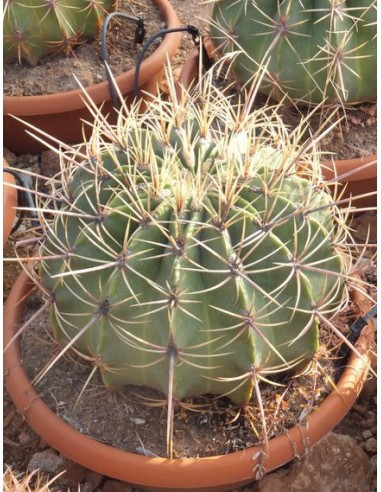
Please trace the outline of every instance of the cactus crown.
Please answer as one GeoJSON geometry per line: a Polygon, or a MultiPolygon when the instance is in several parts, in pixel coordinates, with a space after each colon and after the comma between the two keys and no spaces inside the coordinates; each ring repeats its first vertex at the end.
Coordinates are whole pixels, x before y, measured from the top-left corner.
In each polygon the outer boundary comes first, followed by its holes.
{"type": "Polygon", "coordinates": [[[219,51],[229,59],[233,71],[241,84],[250,84],[259,67],[266,67],[266,73],[261,86],[261,91],[280,100],[286,94],[294,101],[304,103],[352,103],[376,99],[376,0],[345,1],[341,0],[326,0],[322,1],[310,0],[297,1],[291,0],[220,0],[215,3],[212,14],[212,39],[219,51]]]}
{"type": "Polygon", "coordinates": [[[294,373],[305,368],[313,358],[319,346],[319,323],[324,321],[336,331],[330,320],[348,303],[347,287],[351,283],[350,262],[345,261],[343,254],[351,255],[350,240],[342,212],[337,207],[316,169],[316,155],[305,151],[287,133],[273,108],[251,112],[244,106],[234,106],[227,97],[207,83],[202,95],[167,101],[157,98],[150,102],[147,112],[141,114],[134,108],[121,112],[117,126],[110,126],[100,114],[95,121],[92,137],[85,146],[61,153],[63,171],[51,181],[52,193],[49,200],[37,197],[43,237],[39,253],[38,281],[47,296],[54,336],[65,346],[60,355],[72,348],[99,370],[106,386],[114,389],[126,384],[146,385],[159,390],[166,395],[168,406],[168,445],[170,454],[174,403],[188,396],[210,393],[227,396],[238,404],[247,404],[252,396],[260,400],[259,385],[280,373],[294,373]],[[308,179],[298,174],[303,169],[308,179]]]}
{"type": "Polygon", "coordinates": [[[73,47],[88,39],[92,39],[98,32],[102,26],[102,22],[107,13],[114,9],[115,0],[4,0],[3,31],[3,50],[5,63],[24,60],[32,65],[36,65],[40,59],[47,55],[61,53],[67,54],[71,52],[73,47]]]}

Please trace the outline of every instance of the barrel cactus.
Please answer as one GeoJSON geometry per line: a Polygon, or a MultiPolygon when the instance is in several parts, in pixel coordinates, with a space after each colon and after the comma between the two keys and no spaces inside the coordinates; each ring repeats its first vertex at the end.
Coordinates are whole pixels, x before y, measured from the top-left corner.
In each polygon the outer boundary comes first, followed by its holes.
{"type": "Polygon", "coordinates": [[[328,194],[287,168],[289,164],[283,152],[274,148],[255,145],[254,128],[224,133],[218,130],[202,128],[195,115],[178,127],[163,131],[153,118],[148,129],[142,128],[147,116],[135,119],[128,130],[124,147],[104,143],[98,152],[83,163],[72,162],[70,168],[64,170],[63,187],[59,195],[61,205],[53,222],[46,222],[46,237],[41,247],[41,280],[52,296],[52,321],[56,337],[94,360],[99,367],[106,386],[116,388],[129,383],[150,385],[179,399],[196,394],[228,392],[235,402],[247,402],[252,393],[251,374],[252,370],[289,369],[311,359],[317,349],[318,333],[316,311],[335,312],[341,305],[345,264],[335,245],[336,232],[328,194]],[[227,380],[245,376],[243,384],[227,380]]]}
{"type": "Polygon", "coordinates": [[[129,384],[150,386],[166,395],[170,416],[174,403],[187,397],[206,394],[225,395],[238,404],[246,405],[252,397],[259,398],[258,384],[274,376],[304,371],[319,349],[319,322],[332,319],[348,301],[347,284],[350,263],[345,258],[347,235],[340,212],[314,168],[314,162],[293,142],[287,140],[274,111],[240,114],[218,90],[209,88],[204,100],[185,99],[181,104],[155,99],[143,115],[132,109],[113,128],[100,118],[95,122],[93,135],[87,146],[62,155],[62,172],[51,181],[51,199],[42,198],[36,209],[41,217],[43,237],[38,254],[38,282],[47,296],[54,336],[63,346],[61,355],[72,348],[99,371],[106,387],[117,388],[129,384]],[[298,175],[303,161],[312,176],[298,175]]]}
{"type": "Polygon", "coordinates": [[[73,47],[86,40],[92,39],[100,30],[104,17],[114,8],[115,0],[4,0],[3,27],[3,53],[5,63],[24,60],[32,65],[36,65],[40,59],[49,54],[64,53],[70,53],[73,47]]]}
{"type": "Polygon", "coordinates": [[[223,55],[234,55],[232,70],[241,84],[249,83],[260,68],[266,67],[266,73],[261,86],[262,91],[279,99],[286,94],[294,101],[308,103],[334,102],[347,103],[355,103],[376,98],[376,0],[358,0],[354,1],[334,0],[305,0],[301,1],[287,0],[220,0],[215,3],[212,14],[212,38],[215,45],[223,55]]]}

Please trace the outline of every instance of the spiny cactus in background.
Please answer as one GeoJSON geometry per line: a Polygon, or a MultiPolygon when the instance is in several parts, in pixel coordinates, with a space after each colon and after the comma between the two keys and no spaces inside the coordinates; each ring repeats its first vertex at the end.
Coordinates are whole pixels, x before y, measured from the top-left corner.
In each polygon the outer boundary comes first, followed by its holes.
{"type": "Polygon", "coordinates": [[[49,54],[68,53],[77,45],[85,40],[92,39],[98,32],[107,13],[114,9],[115,0],[4,0],[3,27],[3,54],[5,63],[24,60],[35,66],[41,58],[49,54]]]}
{"type": "Polygon", "coordinates": [[[286,93],[294,101],[308,103],[317,103],[326,102],[355,103],[376,98],[376,0],[366,0],[347,1],[341,0],[274,0],[219,0],[214,5],[212,15],[213,22],[211,30],[213,42],[222,54],[234,59],[232,69],[241,84],[248,84],[261,66],[268,68],[260,90],[280,100],[286,93]]]}
{"type": "Polygon", "coordinates": [[[348,300],[349,266],[342,253],[350,253],[344,221],[316,171],[307,179],[297,175],[297,168],[304,163],[314,169],[314,158],[304,152],[287,134],[273,108],[253,112],[235,108],[221,92],[210,86],[200,100],[189,97],[180,102],[153,100],[144,115],[132,109],[112,128],[99,117],[95,122],[93,134],[87,146],[62,155],[62,172],[51,181],[52,197],[38,202],[44,238],[38,255],[39,281],[46,294],[55,338],[65,346],[55,360],[71,348],[93,364],[93,371],[99,370],[105,385],[112,389],[128,384],[145,385],[165,393],[168,404],[168,445],[170,449],[174,403],[188,396],[208,394],[225,395],[238,404],[246,404],[254,394],[260,400],[259,384],[275,375],[303,370],[313,358],[319,346],[319,322],[333,318],[348,300]]]}

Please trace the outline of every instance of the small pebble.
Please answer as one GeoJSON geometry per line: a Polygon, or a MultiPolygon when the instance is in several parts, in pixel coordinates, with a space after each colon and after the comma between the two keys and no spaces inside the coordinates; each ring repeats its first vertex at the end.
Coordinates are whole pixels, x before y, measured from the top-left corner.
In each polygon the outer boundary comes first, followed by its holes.
{"type": "MultiPolygon", "coordinates": [[[[91,492],[95,491],[100,485],[104,477],[103,475],[96,472],[90,471],[92,470],[87,470],[85,478],[85,484],[88,490],[91,492]]],[[[82,492],[82,488],[81,487],[81,492],[82,492]]]]}
{"type": "Polygon", "coordinates": [[[372,437],[372,431],[368,429],[362,432],[362,435],[364,439],[368,439],[372,437]]]}
{"type": "Polygon", "coordinates": [[[62,462],[61,458],[52,450],[48,449],[48,450],[41,452],[35,453],[32,457],[28,464],[27,469],[28,471],[32,471],[38,469],[43,473],[55,473],[58,469],[62,462]]]}
{"type": "Polygon", "coordinates": [[[358,403],[354,405],[353,406],[353,410],[354,410],[361,415],[364,416],[367,410],[367,407],[364,405],[362,405],[358,403]]]}
{"type": "Polygon", "coordinates": [[[370,429],[373,427],[375,422],[373,418],[369,419],[367,419],[360,422],[360,427],[365,430],[370,429]]]}
{"type": "Polygon", "coordinates": [[[376,453],[377,451],[377,441],[375,438],[371,437],[372,438],[367,439],[364,447],[366,451],[372,453],[376,453]]]}
{"type": "Polygon", "coordinates": [[[31,439],[30,434],[29,434],[26,432],[21,432],[19,436],[18,437],[18,441],[22,444],[24,444],[30,441],[31,439]]]}
{"type": "Polygon", "coordinates": [[[24,168],[32,167],[37,164],[38,164],[40,158],[39,155],[24,154],[17,157],[16,160],[15,166],[19,168],[26,169],[24,168]]]}
{"type": "Polygon", "coordinates": [[[41,157],[41,162],[40,166],[42,175],[49,177],[52,177],[60,171],[60,159],[56,152],[51,150],[47,150],[42,152],[41,157]]]}
{"type": "Polygon", "coordinates": [[[9,166],[14,166],[16,163],[16,155],[7,149],[8,148],[3,147],[3,156],[9,166]]]}

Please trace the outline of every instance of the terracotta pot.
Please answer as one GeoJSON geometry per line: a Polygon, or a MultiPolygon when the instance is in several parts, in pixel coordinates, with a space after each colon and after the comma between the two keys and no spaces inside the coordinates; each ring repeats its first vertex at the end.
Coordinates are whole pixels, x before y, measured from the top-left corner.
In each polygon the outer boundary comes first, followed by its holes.
{"type": "MultiPolygon", "coordinates": [[[[254,480],[254,468],[258,460],[258,452],[261,448],[255,447],[227,455],[195,459],[172,459],[146,457],[121,450],[91,439],[76,430],[50,410],[33,388],[24,370],[20,354],[20,344],[16,340],[4,353],[4,370],[6,386],[12,399],[20,412],[44,441],[70,459],[94,471],[150,490],[175,491],[226,491],[254,480]]],[[[358,396],[368,372],[368,367],[374,336],[374,325],[370,323],[364,328],[356,345],[362,357],[352,354],[336,388],[309,417],[306,423],[294,427],[285,434],[270,440],[269,454],[264,463],[266,472],[279,467],[291,460],[297,455],[301,456],[340,421],[348,411],[358,396]]],[[[22,319],[25,300],[33,285],[25,271],[16,280],[5,306],[4,317],[4,341],[6,347],[17,330],[22,319]]],[[[369,301],[362,299],[363,309],[368,310],[369,301]]]]}
{"type": "Polygon", "coordinates": [[[353,197],[352,206],[357,208],[368,207],[375,207],[377,204],[377,196],[375,192],[377,191],[377,155],[370,155],[365,157],[357,158],[346,160],[334,160],[322,162],[322,170],[324,177],[328,180],[333,179],[337,177],[339,183],[338,190],[339,194],[343,189],[343,199],[353,197]],[[373,195],[357,199],[354,197],[373,192],[373,195]]]}
{"type": "MultiPolygon", "coordinates": [[[[27,134],[25,125],[9,116],[13,115],[33,125],[67,144],[74,144],[83,142],[82,129],[90,131],[89,125],[83,125],[82,119],[91,121],[91,116],[82,99],[83,92],[79,89],[60,93],[36,96],[3,96],[3,132],[4,136],[3,145],[16,154],[35,154],[47,149],[45,146],[27,134]]],[[[172,33],[166,35],[157,49],[141,63],[139,78],[139,88],[141,97],[143,91],[153,94],[157,94],[157,84],[161,80],[164,66],[167,60],[167,56],[172,57],[176,52],[180,42],[181,33],[172,33]]],[[[105,102],[101,112],[106,115],[110,113],[110,122],[116,122],[116,114],[112,107],[108,84],[107,81],[85,88],[93,101],[98,105],[105,102]]],[[[133,100],[133,90],[135,67],[114,78],[128,103],[133,100]]],[[[168,28],[178,27],[180,22],[169,0],[153,0],[162,13],[168,28]]]]}
{"type": "MultiPolygon", "coordinates": [[[[3,171],[3,248],[8,238],[13,226],[16,213],[16,209],[18,201],[18,196],[17,189],[10,185],[15,185],[15,178],[10,173],[3,171]]],[[[3,167],[7,166],[6,162],[3,158],[3,167]]]]}
{"type": "MultiPolygon", "coordinates": [[[[377,189],[377,155],[368,155],[370,156],[345,160],[326,160],[322,162],[322,172],[327,181],[336,177],[339,183],[338,191],[342,193],[342,198],[356,197],[365,193],[374,193],[370,196],[353,200],[352,206],[360,208],[363,207],[375,207],[377,203],[377,198],[375,193],[377,189]]],[[[183,66],[178,80],[177,91],[179,96],[182,87],[188,90],[198,82],[200,71],[200,53],[199,49],[195,49],[190,53],[183,66]]],[[[211,58],[213,55],[213,45],[208,39],[205,44],[207,50],[211,58]]]]}

